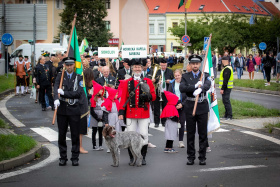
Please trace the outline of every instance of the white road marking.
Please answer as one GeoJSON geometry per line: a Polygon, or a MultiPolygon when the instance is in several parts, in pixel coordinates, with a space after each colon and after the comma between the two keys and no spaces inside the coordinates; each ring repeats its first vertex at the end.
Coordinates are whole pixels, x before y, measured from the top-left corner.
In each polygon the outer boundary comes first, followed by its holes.
{"type": "Polygon", "coordinates": [[[214,132],[229,132],[229,130],[224,129],[220,128],[216,131],[214,132]]]}
{"type": "Polygon", "coordinates": [[[50,152],[50,156],[44,160],[40,162],[39,163],[29,167],[15,171],[10,172],[6,173],[0,174],[0,180],[14,176],[30,172],[34,170],[39,169],[46,166],[55,161],[58,161],[59,156],[59,152],[58,147],[52,144],[46,144],[42,146],[44,146],[48,148],[50,152]]]}
{"type": "MultiPolygon", "coordinates": [[[[165,131],[165,127],[164,127],[160,124],[158,128],[156,128],[155,129],[154,124],[152,124],[148,127],[150,128],[158,130],[164,132],[165,131]]],[[[214,132],[229,132],[229,130],[224,129],[220,128],[216,131],[214,132]]],[[[186,132],[185,133],[186,135],[186,132]]]]}
{"type": "Polygon", "coordinates": [[[259,168],[268,167],[264,165],[243,165],[245,166],[240,166],[226,167],[212,168],[204,169],[200,169],[199,172],[203,172],[214,171],[220,171],[233,170],[246,169],[259,168]]]}
{"type": "Polygon", "coordinates": [[[0,102],[0,110],[5,117],[13,124],[17,127],[25,127],[25,125],[18,120],[10,113],[6,107],[6,102],[15,95],[11,94],[10,95],[6,97],[2,100],[0,102]]]}
{"type": "Polygon", "coordinates": [[[249,131],[240,131],[243,133],[258,137],[272,142],[277,144],[280,145],[280,140],[272,137],[268,136],[253,132],[249,131]]]}
{"type": "MultiPolygon", "coordinates": [[[[41,127],[39,128],[31,128],[31,130],[32,130],[38,134],[42,136],[51,142],[54,141],[58,141],[58,132],[48,127],[41,127]]],[[[66,140],[71,140],[70,138],[66,137],[66,140]]]]}

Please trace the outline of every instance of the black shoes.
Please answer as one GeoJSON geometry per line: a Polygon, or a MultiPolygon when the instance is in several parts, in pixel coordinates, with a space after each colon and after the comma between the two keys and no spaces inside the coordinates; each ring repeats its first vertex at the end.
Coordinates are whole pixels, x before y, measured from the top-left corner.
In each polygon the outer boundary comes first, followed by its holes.
{"type": "Polygon", "coordinates": [[[159,126],[159,124],[155,124],[155,126],[153,127],[158,128],[159,126]]]}
{"type": "Polygon", "coordinates": [[[78,160],[72,160],[72,166],[79,166],[78,160]]]}
{"type": "Polygon", "coordinates": [[[142,165],[146,165],[146,162],[144,158],[142,161],[142,165]]]}
{"type": "Polygon", "coordinates": [[[189,161],[185,164],[188,165],[193,165],[194,164],[194,160],[187,160],[189,161]]]}
{"type": "Polygon", "coordinates": [[[163,127],[165,127],[165,124],[162,124],[163,127]]]}
{"type": "Polygon", "coordinates": [[[59,166],[65,166],[67,162],[68,161],[64,159],[60,159],[59,164],[59,166]]]}
{"type": "Polygon", "coordinates": [[[46,108],[42,108],[42,111],[46,111],[46,108]]]}
{"type": "Polygon", "coordinates": [[[206,165],[206,163],[205,159],[201,159],[203,160],[200,160],[199,165],[206,165]]]}
{"type": "Polygon", "coordinates": [[[131,158],[130,159],[129,165],[132,166],[133,166],[133,162],[134,160],[135,159],[131,158]]]}

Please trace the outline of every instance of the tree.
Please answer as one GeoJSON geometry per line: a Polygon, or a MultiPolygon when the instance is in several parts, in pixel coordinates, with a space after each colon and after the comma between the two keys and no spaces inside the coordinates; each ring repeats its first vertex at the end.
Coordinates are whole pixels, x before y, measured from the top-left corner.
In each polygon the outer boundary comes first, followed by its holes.
{"type": "Polygon", "coordinates": [[[59,28],[60,33],[70,34],[72,26],[72,22],[74,17],[74,14],[77,13],[76,26],[77,33],[79,42],[81,42],[83,38],[87,38],[89,45],[92,45],[93,47],[100,46],[104,47],[108,46],[108,40],[113,36],[106,27],[106,23],[104,19],[107,15],[107,11],[105,7],[105,1],[103,0],[64,0],[65,9],[59,14],[61,17],[61,22],[59,28]]]}

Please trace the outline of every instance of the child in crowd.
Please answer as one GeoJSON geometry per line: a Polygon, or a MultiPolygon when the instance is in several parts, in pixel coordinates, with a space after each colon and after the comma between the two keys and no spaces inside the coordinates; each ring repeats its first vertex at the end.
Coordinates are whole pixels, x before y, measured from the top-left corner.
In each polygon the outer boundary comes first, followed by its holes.
{"type": "Polygon", "coordinates": [[[167,101],[167,103],[163,110],[161,115],[160,118],[167,118],[165,125],[165,132],[166,146],[164,150],[164,152],[169,153],[176,153],[178,152],[173,149],[173,141],[177,139],[178,135],[178,129],[179,115],[178,111],[175,106],[177,105],[179,98],[174,94],[168,91],[164,91],[167,101]]]}

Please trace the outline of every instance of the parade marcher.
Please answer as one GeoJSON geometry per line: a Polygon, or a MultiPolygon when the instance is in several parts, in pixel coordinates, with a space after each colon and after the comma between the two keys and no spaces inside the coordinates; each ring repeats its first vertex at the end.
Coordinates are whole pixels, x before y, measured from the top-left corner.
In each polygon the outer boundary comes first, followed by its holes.
{"type": "Polygon", "coordinates": [[[103,143],[102,133],[104,125],[107,124],[108,124],[108,113],[103,111],[101,107],[101,106],[104,101],[104,96],[103,98],[104,92],[104,88],[99,84],[94,81],[92,81],[93,87],[93,92],[91,100],[91,106],[90,111],[92,118],[91,117],[92,131],[92,140],[93,150],[98,151],[102,151],[103,149],[102,145],[103,143]],[[98,131],[99,139],[99,146],[97,146],[96,141],[96,135],[98,131]]]}
{"type": "Polygon", "coordinates": [[[54,102],[52,94],[52,89],[51,84],[52,76],[49,68],[46,64],[45,66],[45,57],[41,56],[40,58],[39,56],[38,62],[41,63],[37,66],[36,67],[36,77],[37,87],[39,90],[39,96],[40,102],[42,106],[42,111],[46,111],[46,105],[45,96],[46,94],[49,100],[49,104],[52,108],[53,111],[54,109],[54,102]]]}
{"type": "Polygon", "coordinates": [[[224,118],[230,120],[232,119],[232,109],[230,99],[230,94],[233,87],[233,81],[234,79],[233,74],[233,70],[229,63],[228,63],[227,59],[223,57],[222,59],[222,63],[224,67],[220,74],[219,84],[220,92],[222,95],[222,100],[225,107],[225,113],[224,118]]]}
{"type": "Polygon", "coordinates": [[[185,126],[186,118],[184,107],[186,103],[186,95],[185,93],[181,93],[179,88],[181,81],[182,76],[182,72],[180,69],[176,69],[174,72],[174,76],[175,78],[170,84],[168,91],[176,95],[179,99],[177,104],[176,105],[176,109],[178,110],[179,116],[179,121],[181,125],[181,126],[179,129],[179,147],[181,148],[185,148],[183,140],[185,130],[185,126]]]}
{"type": "Polygon", "coordinates": [[[185,73],[182,77],[182,80],[179,88],[181,93],[186,93],[187,99],[185,106],[186,119],[187,129],[187,148],[188,160],[187,165],[193,165],[195,158],[195,138],[196,126],[198,127],[199,141],[199,155],[200,165],[205,165],[206,155],[206,149],[208,140],[207,139],[207,124],[209,108],[207,99],[206,98],[206,93],[209,89],[211,85],[211,81],[209,79],[209,74],[205,73],[204,76],[204,80],[200,81],[201,73],[199,69],[202,60],[201,56],[193,55],[188,58],[189,59],[192,70],[193,71],[185,73]],[[199,95],[196,112],[194,116],[192,115],[194,107],[195,101],[197,95],[199,95]]]}
{"type": "Polygon", "coordinates": [[[142,77],[152,79],[152,71],[149,71],[148,73],[147,63],[147,59],[143,59],[141,60],[142,62],[142,77]]]}
{"type": "Polygon", "coordinates": [[[98,67],[99,66],[99,62],[97,54],[96,56],[95,54],[94,59],[91,60],[89,64],[90,67],[93,68],[96,66],[98,67]]]}
{"type": "Polygon", "coordinates": [[[93,70],[94,76],[94,80],[98,80],[97,79],[102,77],[103,75],[103,67],[107,66],[106,65],[106,63],[104,62],[100,62],[100,65],[97,67],[96,65],[93,70]]]}
{"type": "Polygon", "coordinates": [[[26,81],[26,88],[25,93],[28,94],[29,94],[28,89],[29,89],[30,81],[30,77],[32,69],[32,65],[30,61],[28,61],[28,56],[24,56],[25,60],[24,58],[25,68],[27,73],[26,74],[25,83],[26,81]]]}
{"type": "MultiPolygon", "coordinates": [[[[120,104],[119,119],[122,120],[123,118],[124,112],[126,109],[126,123],[128,131],[136,131],[140,133],[144,138],[144,145],[142,148],[141,153],[143,157],[142,165],[146,165],[146,159],[145,161],[148,145],[148,126],[150,121],[149,118],[149,112],[150,108],[149,103],[150,101],[154,101],[156,97],[153,84],[151,80],[147,78],[141,79],[142,67],[141,62],[136,60],[132,59],[132,63],[133,77],[126,80],[123,85],[121,100],[120,104]]],[[[131,165],[133,162],[133,157],[131,152],[129,150],[130,161],[131,165]]]]}
{"type": "MultiPolygon", "coordinates": [[[[158,86],[156,90],[156,94],[157,96],[155,101],[154,102],[154,119],[155,127],[159,127],[160,119],[160,107],[161,105],[162,109],[164,108],[167,102],[166,98],[164,94],[164,91],[167,91],[169,86],[170,81],[174,78],[172,70],[167,68],[167,63],[164,58],[160,58],[159,60],[161,69],[158,70],[155,76],[155,79],[151,80],[156,84],[158,84],[158,86]]],[[[163,127],[165,124],[166,119],[161,119],[161,123],[163,127]]]]}
{"type": "Polygon", "coordinates": [[[153,70],[151,62],[151,60],[148,56],[147,61],[147,73],[151,74],[152,76],[153,74],[153,70]]]}
{"type": "Polygon", "coordinates": [[[79,138],[81,113],[79,100],[83,94],[85,94],[82,86],[83,78],[82,76],[74,72],[74,68],[76,59],[71,57],[67,57],[63,59],[65,66],[66,70],[63,79],[62,88],[59,88],[60,81],[61,79],[62,73],[59,73],[56,78],[54,88],[54,97],[55,101],[54,103],[57,110],[57,120],[59,136],[58,138],[58,142],[60,154],[60,159],[59,166],[65,166],[68,160],[67,157],[67,153],[66,134],[69,125],[70,127],[72,146],[71,152],[72,152],[71,160],[73,166],[78,166],[79,157],[80,149],[79,151],[80,145],[79,138]],[[60,97],[57,95],[60,94],[60,97]]]}
{"type": "Polygon", "coordinates": [[[125,60],[124,58],[123,64],[124,68],[118,70],[118,74],[117,81],[116,85],[119,86],[120,82],[120,80],[124,80],[128,77],[131,77],[132,73],[132,71],[130,67],[131,66],[131,62],[130,60],[126,58],[125,60]]]}
{"type": "Polygon", "coordinates": [[[97,79],[96,82],[100,84],[101,86],[108,85],[115,85],[115,76],[114,78],[111,74],[110,76],[110,71],[108,66],[104,66],[102,72],[102,74],[103,76],[97,79]]]}
{"type": "Polygon", "coordinates": [[[176,153],[179,152],[174,150],[176,149],[173,149],[173,144],[174,140],[176,140],[178,136],[178,130],[179,114],[175,106],[177,105],[179,98],[178,96],[168,91],[164,91],[164,93],[167,99],[167,104],[164,108],[161,114],[160,118],[166,118],[165,134],[166,144],[164,151],[164,152],[169,153],[176,153]]]}
{"type": "Polygon", "coordinates": [[[19,91],[21,87],[21,95],[24,95],[25,93],[25,85],[26,87],[25,81],[26,81],[25,79],[26,75],[25,62],[23,60],[23,56],[21,55],[19,55],[19,61],[16,61],[15,64],[15,68],[14,68],[16,72],[16,81],[17,79],[16,88],[16,96],[20,95],[19,94],[19,91]]]}

